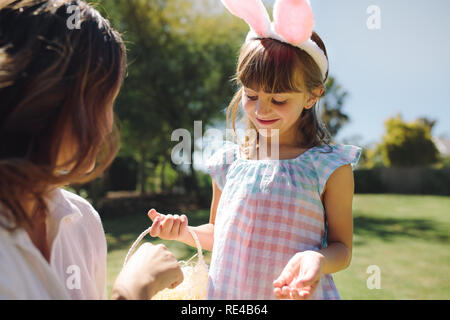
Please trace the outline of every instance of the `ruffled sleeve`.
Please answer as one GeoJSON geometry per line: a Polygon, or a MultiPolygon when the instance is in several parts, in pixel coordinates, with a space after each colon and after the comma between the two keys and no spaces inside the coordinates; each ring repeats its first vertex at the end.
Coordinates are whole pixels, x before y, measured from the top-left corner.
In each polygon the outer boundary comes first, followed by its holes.
{"type": "Polygon", "coordinates": [[[227,181],[227,176],[229,168],[235,161],[237,159],[239,147],[238,145],[230,142],[225,142],[218,147],[215,144],[215,150],[212,151],[212,156],[210,156],[206,162],[206,167],[212,179],[216,184],[222,191],[227,181]]]}
{"type": "Polygon", "coordinates": [[[362,150],[360,147],[352,145],[336,144],[331,145],[331,149],[327,146],[321,147],[316,150],[313,157],[314,165],[318,179],[319,194],[322,195],[326,184],[329,178],[334,171],[342,165],[351,164],[353,169],[357,164],[359,160],[362,150]]]}

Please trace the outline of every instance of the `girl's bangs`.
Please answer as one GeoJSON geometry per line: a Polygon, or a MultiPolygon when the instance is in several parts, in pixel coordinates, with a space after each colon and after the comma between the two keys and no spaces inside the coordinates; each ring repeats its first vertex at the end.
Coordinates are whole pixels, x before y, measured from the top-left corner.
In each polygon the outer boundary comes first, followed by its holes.
{"type": "Polygon", "coordinates": [[[301,63],[295,48],[270,39],[261,39],[258,41],[254,41],[242,49],[248,51],[243,56],[238,67],[237,79],[243,86],[258,90],[260,89],[268,93],[298,92],[302,92],[301,83],[301,63]]]}

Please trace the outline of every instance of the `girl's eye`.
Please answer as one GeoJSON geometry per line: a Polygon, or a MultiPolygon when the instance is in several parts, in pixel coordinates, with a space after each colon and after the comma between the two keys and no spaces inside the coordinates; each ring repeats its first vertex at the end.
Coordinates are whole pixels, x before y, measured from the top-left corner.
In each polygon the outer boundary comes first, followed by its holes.
{"type": "Polygon", "coordinates": [[[247,95],[247,98],[250,100],[255,101],[259,98],[257,96],[253,96],[247,95]]]}
{"type": "Polygon", "coordinates": [[[272,99],[272,103],[274,103],[276,105],[284,105],[285,104],[287,100],[283,101],[279,101],[272,99]]]}

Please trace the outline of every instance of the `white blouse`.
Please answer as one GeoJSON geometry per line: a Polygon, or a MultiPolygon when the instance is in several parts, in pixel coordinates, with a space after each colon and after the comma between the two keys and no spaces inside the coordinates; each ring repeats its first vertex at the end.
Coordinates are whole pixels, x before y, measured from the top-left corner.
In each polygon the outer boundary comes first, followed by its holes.
{"type": "MultiPolygon", "coordinates": [[[[11,233],[0,226],[0,299],[31,299],[35,300],[48,299],[106,299],[106,261],[107,251],[106,238],[100,218],[95,209],[84,199],[72,193],[62,189],[56,189],[48,197],[48,203],[49,214],[46,220],[47,232],[47,239],[51,249],[50,264],[46,261],[39,250],[34,246],[27,233],[22,228],[11,233]]],[[[0,210],[5,210],[3,205],[0,210]]]]}

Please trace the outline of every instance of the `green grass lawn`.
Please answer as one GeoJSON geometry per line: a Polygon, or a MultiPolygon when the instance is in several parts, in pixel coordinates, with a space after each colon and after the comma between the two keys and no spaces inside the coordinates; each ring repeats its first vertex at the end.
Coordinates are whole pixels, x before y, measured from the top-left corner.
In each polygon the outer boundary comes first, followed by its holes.
{"type": "MultiPolygon", "coordinates": [[[[450,252],[449,248],[450,212],[450,197],[397,195],[355,195],[353,207],[354,221],[354,243],[352,263],[348,269],[334,274],[335,283],[343,299],[450,299],[450,252]],[[367,280],[372,274],[367,273],[367,268],[374,265],[380,269],[381,289],[368,289],[367,280]]],[[[112,284],[121,268],[126,254],[133,241],[151,224],[145,212],[139,216],[133,215],[103,220],[108,243],[108,294],[110,295],[112,284]]],[[[176,242],[153,239],[148,236],[142,241],[151,241],[155,243],[165,243],[178,259],[186,260],[194,254],[197,250],[176,242]]],[[[191,225],[207,224],[209,217],[209,210],[201,210],[187,213],[191,225]]],[[[210,256],[209,252],[206,256],[208,262],[210,256]]]]}

